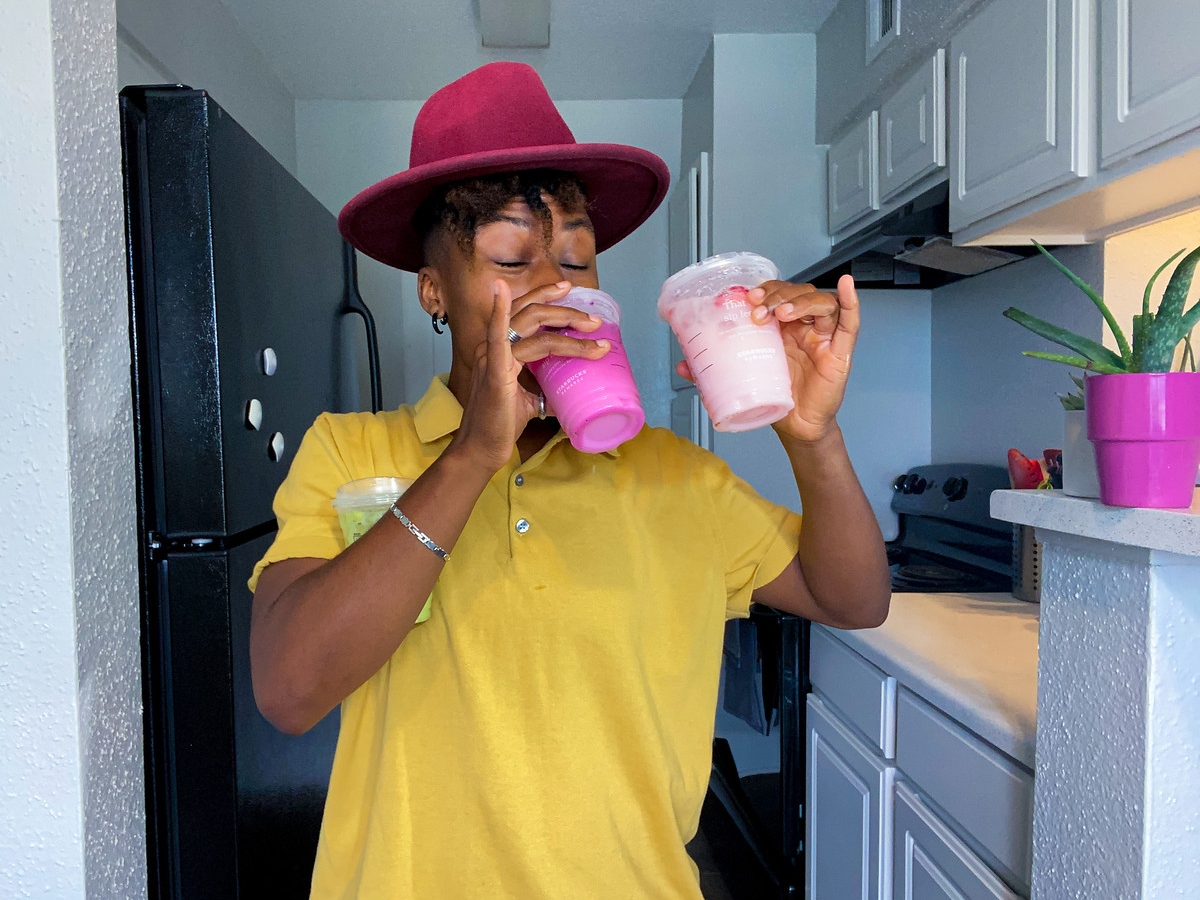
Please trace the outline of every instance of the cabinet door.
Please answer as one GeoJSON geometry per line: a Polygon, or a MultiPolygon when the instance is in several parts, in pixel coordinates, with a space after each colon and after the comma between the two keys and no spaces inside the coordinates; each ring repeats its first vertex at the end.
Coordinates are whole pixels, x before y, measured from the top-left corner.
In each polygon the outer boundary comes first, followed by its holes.
{"type": "Polygon", "coordinates": [[[950,104],[950,228],[956,230],[1066,182],[1090,174],[1093,73],[1091,46],[1091,0],[992,0],[951,39],[950,104]]]}
{"type": "Polygon", "coordinates": [[[879,186],[881,203],[885,203],[928,174],[946,165],[945,81],[945,50],[939,49],[932,58],[880,106],[880,159],[879,186]]]}
{"type": "MultiPolygon", "coordinates": [[[[709,153],[702,152],[694,165],[688,169],[668,200],[668,220],[669,236],[668,247],[670,272],[674,273],[709,256],[710,224],[710,176],[709,153]]],[[[692,387],[691,383],[676,373],[675,365],[684,359],[683,352],[672,333],[668,337],[670,352],[670,376],[672,388],[678,390],[692,387]]]]}
{"type": "Polygon", "coordinates": [[[933,811],[923,803],[904,781],[895,783],[893,875],[895,900],[1019,900],[1019,895],[1015,893],[973,853],[933,811]]]}
{"type": "Polygon", "coordinates": [[[878,111],[872,111],[869,117],[829,147],[827,158],[828,192],[828,222],[830,234],[835,233],[879,208],[878,189],[878,111]]]}
{"type": "Polygon", "coordinates": [[[808,743],[808,803],[806,821],[807,830],[805,850],[808,900],[891,900],[891,868],[890,864],[892,787],[895,771],[849,730],[815,694],[809,694],[807,703],[808,743]]]}
{"type": "Polygon", "coordinates": [[[1195,43],[1200,31],[1200,3],[1163,0],[1106,0],[1101,5],[1101,165],[1108,165],[1200,125],[1200,56],[1195,43]]]}

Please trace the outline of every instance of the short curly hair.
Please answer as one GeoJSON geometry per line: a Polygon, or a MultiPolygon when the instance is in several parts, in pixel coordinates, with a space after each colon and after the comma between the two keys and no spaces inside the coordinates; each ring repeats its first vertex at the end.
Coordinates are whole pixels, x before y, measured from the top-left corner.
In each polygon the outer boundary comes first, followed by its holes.
{"type": "Polygon", "coordinates": [[[420,205],[414,218],[414,226],[423,239],[425,257],[428,262],[435,242],[445,235],[452,236],[468,259],[473,255],[475,235],[480,227],[499,220],[503,210],[513,199],[522,198],[542,223],[545,242],[549,244],[553,235],[553,219],[544,198],[550,197],[566,210],[587,209],[587,196],[582,182],[573,174],[552,170],[529,170],[520,172],[489,175],[452,183],[437,190],[420,205]]]}

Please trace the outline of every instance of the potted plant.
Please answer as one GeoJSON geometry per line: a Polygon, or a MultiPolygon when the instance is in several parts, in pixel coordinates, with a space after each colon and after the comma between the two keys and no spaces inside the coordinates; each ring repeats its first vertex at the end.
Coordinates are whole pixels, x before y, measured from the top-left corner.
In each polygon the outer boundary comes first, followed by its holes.
{"type": "Polygon", "coordinates": [[[1086,385],[1084,377],[1070,373],[1076,389],[1058,396],[1064,410],[1064,438],[1062,450],[1062,486],[1065,493],[1072,496],[1087,498],[1099,498],[1100,494],[1094,450],[1087,436],[1085,400],[1086,385]]]}
{"type": "Polygon", "coordinates": [[[1200,320],[1200,302],[1184,310],[1194,271],[1200,260],[1200,248],[1173,253],[1151,276],[1145,288],[1141,314],[1133,317],[1131,344],[1102,297],[1037,241],[1034,246],[1095,303],[1114,337],[1117,351],[1011,307],[1003,314],[1033,332],[1072,351],[1068,354],[1027,351],[1025,355],[1081,368],[1090,374],[1084,381],[1087,436],[1094,446],[1101,501],[1108,505],[1166,508],[1190,507],[1200,459],[1200,378],[1188,336],[1200,320]],[[1150,310],[1155,280],[1176,259],[1177,263],[1156,310],[1150,310]],[[1179,344],[1185,348],[1180,371],[1171,371],[1179,344]],[[1191,371],[1182,371],[1189,362],[1191,371]]]}

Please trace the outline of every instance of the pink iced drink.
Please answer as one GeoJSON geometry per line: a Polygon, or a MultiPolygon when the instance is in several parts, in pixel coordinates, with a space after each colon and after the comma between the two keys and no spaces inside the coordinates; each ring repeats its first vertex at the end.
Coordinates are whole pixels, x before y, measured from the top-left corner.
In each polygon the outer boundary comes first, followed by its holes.
{"type": "Polygon", "coordinates": [[[778,276],[771,262],[749,253],[722,254],[698,263],[667,279],[659,303],[659,313],[669,324],[680,343],[702,401],[718,431],[739,432],[769,424],[783,418],[794,406],[787,362],[778,323],[774,320],[759,325],[751,320],[752,306],[746,298],[749,289],[778,276]]]}
{"type": "Polygon", "coordinates": [[[592,333],[563,328],[560,333],[579,338],[610,341],[610,349],[600,360],[555,356],[529,363],[528,367],[544,391],[548,410],[557,417],[571,444],[580,451],[592,453],[610,450],[636,435],[645,423],[644,412],[621,337],[619,326],[619,307],[607,294],[593,289],[574,288],[558,303],[600,316],[602,325],[592,333]]]}

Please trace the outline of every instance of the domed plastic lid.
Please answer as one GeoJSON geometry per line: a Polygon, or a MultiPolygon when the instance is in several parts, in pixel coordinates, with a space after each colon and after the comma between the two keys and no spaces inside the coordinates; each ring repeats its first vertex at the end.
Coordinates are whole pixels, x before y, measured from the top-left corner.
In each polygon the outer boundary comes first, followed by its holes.
{"type": "Polygon", "coordinates": [[[716,294],[733,286],[753,288],[765,281],[779,279],[779,271],[773,262],[755,253],[739,251],[715,255],[686,267],[668,278],[663,284],[658,303],[659,314],[665,318],[665,308],[675,301],[699,295],[707,296],[716,294]]]}
{"type": "Polygon", "coordinates": [[[597,289],[578,287],[573,287],[564,297],[556,301],[551,301],[556,305],[565,306],[591,314],[595,314],[603,320],[615,324],[620,324],[620,308],[616,301],[608,294],[597,289]]]}
{"type": "Polygon", "coordinates": [[[338,510],[389,505],[401,495],[412,484],[413,480],[390,476],[379,476],[355,480],[347,483],[338,488],[335,498],[331,501],[334,508],[338,510]]]}

